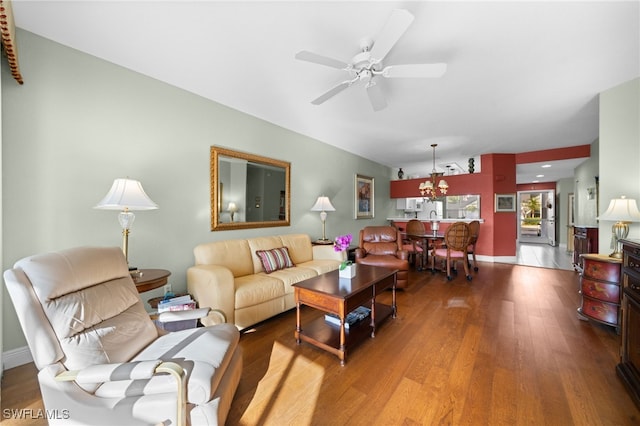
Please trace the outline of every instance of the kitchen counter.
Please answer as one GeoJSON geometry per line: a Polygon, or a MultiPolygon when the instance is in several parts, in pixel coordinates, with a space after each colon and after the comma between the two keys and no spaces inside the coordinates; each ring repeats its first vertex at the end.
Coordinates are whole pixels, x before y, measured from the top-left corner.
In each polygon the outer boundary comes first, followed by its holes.
{"type": "MultiPolygon", "coordinates": [[[[480,223],[483,223],[485,221],[482,219],[435,219],[435,218],[431,220],[427,219],[423,219],[417,218],[423,222],[428,223],[433,221],[437,221],[441,223],[467,222],[468,223],[474,220],[479,220],[480,223]]],[[[388,217],[386,220],[396,222],[407,222],[416,218],[396,217],[388,217]]]]}

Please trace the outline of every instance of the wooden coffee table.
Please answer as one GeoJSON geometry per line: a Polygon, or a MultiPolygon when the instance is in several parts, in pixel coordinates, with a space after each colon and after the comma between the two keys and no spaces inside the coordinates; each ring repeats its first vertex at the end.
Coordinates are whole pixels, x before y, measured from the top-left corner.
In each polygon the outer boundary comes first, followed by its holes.
{"type": "Polygon", "coordinates": [[[298,344],[305,341],[338,356],[342,365],[345,364],[348,349],[368,336],[375,337],[376,327],[389,316],[396,317],[396,292],[397,270],[373,266],[357,264],[356,276],[350,280],[339,278],[338,271],[332,271],[310,279],[294,284],[296,305],[296,324],[295,337],[298,344]],[[337,315],[340,320],[339,326],[326,322],[324,315],[302,328],[300,310],[303,304],[325,312],[337,315]],[[366,319],[346,329],[345,322],[346,315],[359,306],[364,306],[371,309],[370,320],[366,319]],[[376,302],[376,296],[387,288],[392,288],[392,306],[376,302]]]}

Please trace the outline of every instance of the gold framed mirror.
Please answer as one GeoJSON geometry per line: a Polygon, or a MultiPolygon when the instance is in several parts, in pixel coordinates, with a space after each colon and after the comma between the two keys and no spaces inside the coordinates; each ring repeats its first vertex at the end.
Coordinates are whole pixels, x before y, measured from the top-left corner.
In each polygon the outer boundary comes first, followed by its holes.
{"type": "Polygon", "coordinates": [[[211,206],[211,231],[283,226],[290,226],[290,163],[270,158],[211,145],[210,154],[211,206]]]}

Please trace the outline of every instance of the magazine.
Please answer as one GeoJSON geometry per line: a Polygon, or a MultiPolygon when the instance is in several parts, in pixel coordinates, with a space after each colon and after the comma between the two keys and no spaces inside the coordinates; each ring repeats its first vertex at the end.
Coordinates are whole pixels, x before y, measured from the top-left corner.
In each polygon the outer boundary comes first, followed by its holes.
{"type": "Polygon", "coordinates": [[[195,301],[192,299],[190,295],[181,296],[172,298],[171,299],[163,300],[158,303],[158,313],[170,311],[177,311],[195,309],[196,305],[195,301]]]}
{"type": "MultiPolygon", "coordinates": [[[[348,313],[345,319],[345,328],[349,329],[350,325],[353,325],[360,322],[369,316],[372,310],[363,306],[359,306],[359,307],[348,313]]],[[[325,314],[325,320],[331,324],[340,325],[340,319],[336,314],[325,314]]]]}

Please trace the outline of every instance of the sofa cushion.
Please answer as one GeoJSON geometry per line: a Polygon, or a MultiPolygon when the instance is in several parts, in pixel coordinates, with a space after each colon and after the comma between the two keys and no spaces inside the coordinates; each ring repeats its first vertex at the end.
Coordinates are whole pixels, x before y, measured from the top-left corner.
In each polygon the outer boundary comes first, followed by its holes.
{"type": "Polygon", "coordinates": [[[255,274],[237,278],[236,277],[235,282],[236,293],[235,291],[235,309],[253,306],[269,300],[281,297],[285,294],[284,285],[283,281],[264,274],[255,274]]]}
{"type": "Polygon", "coordinates": [[[313,248],[310,237],[306,234],[288,234],[286,235],[281,235],[280,237],[282,244],[280,245],[288,247],[291,258],[294,264],[298,265],[298,264],[312,260],[314,256],[313,248]]]}
{"type": "Polygon", "coordinates": [[[289,255],[288,247],[279,247],[268,250],[257,250],[256,253],[258,256],[266,273],[271,273],[275,271],[293,267],[294,265],[289,255]]]}
{"type": "Polygon", "coordinates": [[[195,247],[194,251],[195,261],[195,265],[216,265],[223,266],[231,270],[234,277],[238,277],[255,273],[251,249],[247,241],[243,239],[236,239],[216,242],[204,243],[195,247]]]}
{"type": "Polygon", "coordinates": [[[302,268],[306,268],[313,269],[319,275],[330,272],[339,268],[341,262],[340,260],[324,259],[317,259],[295,265],[302,268]]]}
{"type": "MultiPolygon", "coordinates": [[[[318,274],[314,269],[302,267],[295,267],[277,271],[269,275],[282,281],[284,285],[284,293],[292,293],[294,290],[291,285],[305,280],[317,276],[318,274]]],[[[258,276],[264,274],[257,274],[258,276]]]]}

